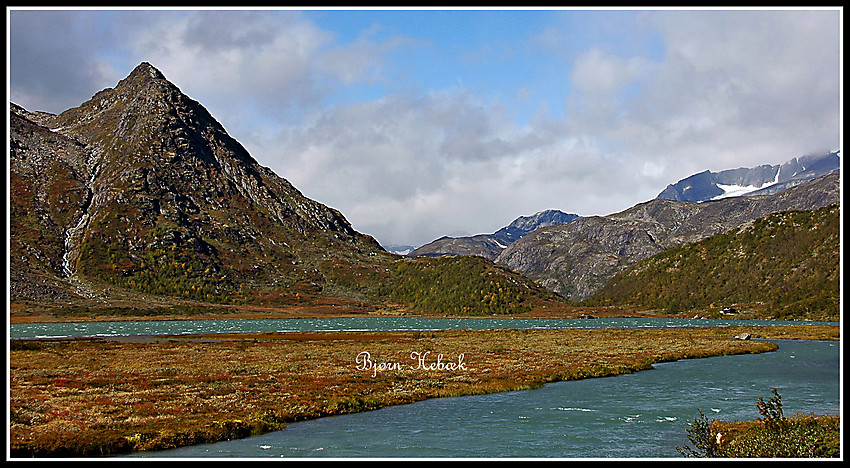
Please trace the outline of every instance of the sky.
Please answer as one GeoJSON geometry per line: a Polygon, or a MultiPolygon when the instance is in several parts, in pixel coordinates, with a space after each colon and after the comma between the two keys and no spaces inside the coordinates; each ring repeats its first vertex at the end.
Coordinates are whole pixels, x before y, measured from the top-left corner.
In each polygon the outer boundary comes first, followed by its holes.
{"type": "Polygon", "coordinates": [[[842,9],[444,9],[283,9],[147,9],[7,9],[7,92],[10,101],[29,109],[57,113],[85,102],[101,89],[113,87],[143,60],[152,64],[187,95],[200,102],[255,159],[295,185],[304,195],[341,211],[357,231],[372,235],[384,245],[422,245],[440,237],[493,233],[517,218],[551,208],[586,216],[613,214],[656,197],[665,187],[695,173],[786,162],[791,158],[841,149],[843,109],[842,9]]]}

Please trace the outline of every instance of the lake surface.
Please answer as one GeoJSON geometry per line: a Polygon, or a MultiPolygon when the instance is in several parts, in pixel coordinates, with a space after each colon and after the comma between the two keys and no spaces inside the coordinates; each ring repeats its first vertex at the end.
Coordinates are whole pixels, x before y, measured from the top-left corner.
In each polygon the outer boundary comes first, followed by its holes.
{"type": "Polygon", "coordinates": [[[656,318],[541,319],[483,318],[427,318],[405,317],[359,317],[355,318],[224,320],[168,320],[14,324],[9,325],[10,339],[125,336],[148,335],[176,335],[202,333],[265,332],[303,331],[391,331],[395,330],[424,331],[455,329],[468,329],[472,330],[512,328],[517,329],[586,328],[650,328],[746,325],[744,326],[822,324],[838,325],[838,322],[786,321],[758,320],[731,320],[656,318]]]}
{"type": "Polygon", "coordinates": [[[250,438],[151,453],[134,454],[130,457],[183,458],[281,458],[445,458],[680,458],[675,448],[689,443],[686,430],[701,409],[709,418],[729,421],[758,419],[756,401],[772,397],[771,389],[778,388],[786,417],[795,413],[840,414],[840,342],[772,340],[781,346],[778,351],[754,355],[725,356],[657,364],[654,369],[621,376],[555,383],[535,390],[432,400],[356,414],[325,418],[292,424],[284,430],[250,438]]]}

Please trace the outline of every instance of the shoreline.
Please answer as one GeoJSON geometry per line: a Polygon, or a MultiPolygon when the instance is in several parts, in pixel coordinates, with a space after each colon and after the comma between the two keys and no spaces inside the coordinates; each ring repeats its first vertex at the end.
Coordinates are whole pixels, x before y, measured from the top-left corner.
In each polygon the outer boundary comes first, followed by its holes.
{"type": "MultiPolygon", "coordinates": [[[[452,318],[475,319],[510,318],[532,319],[537,318],[549,318],[558,319],[581,318],[587,315],[586,310],[564,311],[537,311],[508,315],[449,315],[393,312],[394,311],[349,313],[314,311],[310,311],[298,307],[297,310],[280,309],[273,311],[248,310],[233,312],[197,314],[119,315],[93,315],[76,317],[58,316],[53,314],[41,313],[30,316],[12,315],[8,317],[10,324],[39,323],[63,323],[139,321],[238,320],[273,319],[366,318],[452,318]]],[[[620,317],[624,318],[649,317],[659,318],[663,317],[682,318],[658,313],[628,313],[600,314],[596,313],[595,317],[606,318],[620,317]]]]}
{"type": "Polygon", "coordinates": [[[33,324],[66,323],[157,321],[246,320],[309,319],[372,318],[473,319],[586,319],[591,320],[595,318],[648,318],[738,320],[773,320],[779,322],[797,321],[806,322],[838,322],[838,320],[800,319],[773,319],[748,314],[712,316],[700,315],[696,318],[693,312],[674,314],[667,314],[654,311],[627,311],[619,310],[600,313],[599,309],[584,308],[567,312],[563,311],[541,312],[537,311],[508,315],[455,315],[392,313],[340,313],[268,312],[250,311],[189,315],[185,314],[169,315],[101,315],[82,317],[62,317],[50,314],[38,314],[34,316],[7,315],[8,324],[33,324]]]}
{"type": "MultiPolygon", "coordinates": [[[[719,309],[697,309],[675,313],[659,310],[641,309],[628,306],[587,306],[568,304],[538,304],[526,312],[500,315],[476,315],[425,313],[396,304],[387,304],[379,306],[351,300],[327,297],[300,304],[270,305],[232,305],[188,302],[162,303],[157,302],[145,304],[134,301],[118,301],[82,304],[51,305],[23,303],[10,303],[7,313],[7,319],[10,324],[38,323],[62,323],[138,321],[279,319],[354,318],[366,317],[383,318],[413,317],[418,318],[515,318],[524,319],[547,318],[553,319],[602,318],[614,318],[747,319],[774,320],[769,308],[763,304],[734,304],[738,311],[734,314],[725,314],[719,309]]],[[[797,320],[822,321],[840,321],[840,314],[819,313],[813,318],[797,318],[797,320]]]]}
{"type": "Polygon", "coordinates": [[[12,348],[10,376],[11,412],[10,439],[13,456],[96,457],[139,451],[157,450],[250,436],[282,429],[290,422],[362,411],[434,398],[533,389],[551,382],[618,375],[652,368],[654,363],[731,354],[759,353],[778,349],[774,342],[730,339],[742,329],[757,339],[841,339],[839,326],[805,325],[763,327],[705,327],[681,329],[450,330],[430,332],[332,332],[260,333],[216,335],[214,340],[207,334],[124,342],[96,339],[26,341],[12,348]],[[366,350],[380,363],[404,363],[412,352],[429,351],[434,359],[441,353],[449,363],[463,354],[462,366],[446,369],[357,368],[356,355],[366,350]]]}

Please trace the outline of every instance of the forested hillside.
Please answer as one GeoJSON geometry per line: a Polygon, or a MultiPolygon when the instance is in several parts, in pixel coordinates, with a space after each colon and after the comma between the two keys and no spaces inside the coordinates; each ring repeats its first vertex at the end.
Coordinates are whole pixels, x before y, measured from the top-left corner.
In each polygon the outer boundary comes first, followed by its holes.
{"type": "Polygon", "coordinates": [[[407,259],[393,263],[386,278],[371,294],[413,308],[449,315],[507,315],[527,312],[542,304],[556,305],[566,300],[541,287],[524,277],[478,256],[455,256],[436,258],[423,257],[407,259]]]}
{"type": "Polygon", "coordinates": [[[802,318],[838,320],[840,299],[840,208],[838,203],[817,210],[779,212],[756,220],[739,229],[707,238],[701,241],[672,248],[643,261],[612,279],[601,291],[585,301],[587,305],[628,305],[648,309],[664,309],[672,313],[696,309],[713,311],[737,303],[742,310],[750,307],[777,319],[802,318]]]}

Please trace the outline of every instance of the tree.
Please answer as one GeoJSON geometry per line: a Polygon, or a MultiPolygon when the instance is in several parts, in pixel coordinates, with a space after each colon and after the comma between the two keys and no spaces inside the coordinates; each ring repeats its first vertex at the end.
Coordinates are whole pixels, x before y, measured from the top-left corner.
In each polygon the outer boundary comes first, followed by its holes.
{"type": "Polygon", "coordinates": [[[783,415],[781,397],[775,387],[772,391],[773,395],[766,403],[761,396],[756,406],[762,418],[761,419],[768,430],[775,431],[781,431],[785,426],[786,421],[783,415]]]}
{"type": "Polygon", "coordinates": [[[683,447],[676,447],[677,451],[687,458],[711,458],[716,456],[717,452],[717,448],[711,429],[711,422],[700,409],[699,416],[692,422],[687,430],[688,434],[688,438],[694,446],[694,449],[687,445],[683,447]]]}

